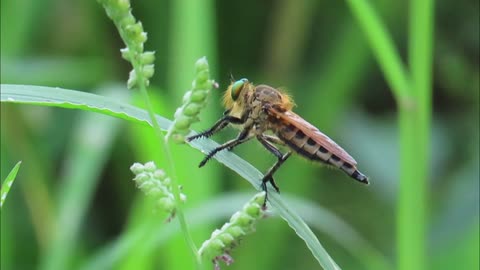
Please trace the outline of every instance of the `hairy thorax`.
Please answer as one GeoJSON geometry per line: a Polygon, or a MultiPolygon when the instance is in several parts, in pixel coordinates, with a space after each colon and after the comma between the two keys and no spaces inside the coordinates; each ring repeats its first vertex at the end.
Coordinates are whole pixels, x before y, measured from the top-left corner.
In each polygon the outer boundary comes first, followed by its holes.
{"type": "Polygon", "coordinates": [[[258,85],[253,92],[250,97],[250,101],[247,103],[251,105],[249,118],[253,120],[254,126],[252,131],[258,135],[263,133],[267,131],[274,131],[277,127],[274,122],[272,122],[271,116],[267,114],[265,110],[267,106],[275,107],[281,110],[288,110],[292,108],[291,103],[289,98],[285,95],[281,93],[277,90],[269,86],[265,85],[258,85]]]}

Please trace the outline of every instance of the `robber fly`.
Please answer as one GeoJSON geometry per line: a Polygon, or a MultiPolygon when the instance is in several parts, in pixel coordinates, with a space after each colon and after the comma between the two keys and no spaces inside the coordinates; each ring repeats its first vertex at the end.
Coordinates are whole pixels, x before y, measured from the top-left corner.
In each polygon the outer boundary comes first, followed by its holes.
{"type": "Polygon", "coordinates": [[[292,111],[293,103],[290,97],[279,90],[267,85],[254,85],[245,78],[231,83],[224,95],[224,105],[226,109],[222,118],[215,123],[211,128],[201,133],[187,138],[187,142],[203,137],[207,138],[231,124],[239,126],[241,130],[235,139],[230,140],[209,152],[199,165],[199,168],[203,166],[218,152],[226,149],[231,150],[235,147],[251,139],[255,138],[269,151],[279,159],[267,172],[263,177],[261,187],[266,192],[268,181],[278,193],[279,189],[272,176],[278,169],[290,156],[293,151],[307,159],[330,165],[343,171],[352,178],[367,185],[369,179],[356,168],[357,162],[342,148],[312,125],[292,111]],[[290,149],[284,154],[278,149],[277,145],[285,146],[290,149]]]}

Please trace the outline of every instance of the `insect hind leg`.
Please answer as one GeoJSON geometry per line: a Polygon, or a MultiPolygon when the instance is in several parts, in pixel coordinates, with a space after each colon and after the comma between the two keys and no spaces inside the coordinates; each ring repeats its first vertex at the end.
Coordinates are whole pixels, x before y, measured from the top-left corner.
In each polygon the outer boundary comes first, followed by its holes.
{"type": "Polygon", "coordinates": [[[282,157],[278,159],[276,163],[270,168],[264,176],[262,180],[262,186],[264,182],[265,183],[270,182],[271,184],[278,193],[279,193],[279,189],[277,185],[274,180],[273,175],[284,162],[290,157],[291,153],[290,151],[286,153],[282,156],[282,157]]]}
{"type": "Polygon", "coordinates": [[[291,154],[291,152],[287,152],[286,154],[282,154],[280,150],[274,145],[271,143],[282,144],[284,143],[277,137],[263,134],[257,136],[257,138],[264,147],[270,152],[277,157],[277,161],[267,172],[264,176],[262,180],[261,186],[262,190],[266,192],[266,197],[265,202],[267,199],[267,188],[266,184],[269,182],[276,191],[280,194],[280,190],[273,177],[273,175],[276,171],[282,164],[291,154]]]}
{"type": "Polygon", "coordinates": [[[280,145],[285,145],[285,142],[281,140],[281,139],[276,136],[270,135],[266,135],[264,134],[261,136],[269,142],[280,145]]]}
{"type": "Polygon", "coordinates": [[[268,197],[267,184],[269,181],[272,186],[277,192],[278,193],[280,193],[279,187],[277,185],[273,177],[273,175],[283,163],[284,162],[290,157],[291,153],[290,151],[281,156],[277,161],[267,172],[264,176],[262,180],[261,186],[262,190],[266,192],[264,204],[265,207],[265,205],[268,197]]]}

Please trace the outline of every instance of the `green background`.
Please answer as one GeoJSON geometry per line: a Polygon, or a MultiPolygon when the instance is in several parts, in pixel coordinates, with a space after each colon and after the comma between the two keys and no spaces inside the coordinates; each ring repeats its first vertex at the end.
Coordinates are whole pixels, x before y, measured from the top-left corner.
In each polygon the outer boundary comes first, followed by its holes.
{"type": "MultiPolygon", "coordinates": [[[[194,75],[194,62],[207,55],[213,77],[220,83],[220,90],[214,90],[195,130],[207,129],[221,114],[221,97],[232,76],[285,89],[294,97],[297,106],[294,110],[340,144],[357,160],[360,170],[370,177],[371,185],[364,187],[339,172],[293,157],[278,171],[276,178],[283,195],[305,200],[327,209],[352,226],[372,249],[357,251],[345,230],[333,228],[313,231],[341,269],[384,269],[387,265],[374,263],[381,257],[393,269],[397,269],[397,207],[400,167],[397,112],[395,100],[363,32],[345,1],[133,1],[133,13],[148,33],[147,50],[156,50],[155,73],[149,89],[159,114],[171,119],[194,75]]],[[[153,211],[152,205],[134,185],[129,167],[132,163],[162,159],[152,130],[119,120],[86,112],[22,105],[1,104],[1,181],[18,160],[23,162],[1,214],[1,269],[99,269],[95,262],[106,262],[115,256],[107,252],[118,240],[146,228],[151,231],[140,243],[105,267],[115,269],[193,269],[193,260],[182,236],[169,228],[178,227],[175,221],[168,226],[163,223],[164,215],[153,211]],[[150,238],[166,238],[151,245],[150,238]]],[[[434,12],[432,119],[429,142],[430,148],[426,200],[426,269],[479,269],[479,2],[462,0],[456,2],[436,1],[434,12]]],[[[120,57],[119,49],[124,47],[115,28],[96,1],[57,1],[8,0],[1,3],[1,83],[42,85],[92,92],[142,106],[141,98],[124,87],[131,66],[120,57]]],[[[203,154],[182,144],[172,148],[179,179],[188,198],[185,211],[198,246],[255,192],[250,185],[214,160],[204,168],[197,169],[203,154]]],[[[318,265],[300,238],[279,217],[261,220],[255,234],[248,236],[233,253],[235,264],[224,269],[319,269],[318,265]]],[[[369,1],[390,32],[403,61],[407,62],[409,39],[409,7],[406,1],[369,1]]],[[[235,152],[264,172],[276,159],[255,142],[237,148],[235,152]]],[[[236,131],[228,130],[214,137],[218,142],[233,137],[236,131]]],[[[306,209],[301,213],[314,219],[317,212],[306,209]]]]}

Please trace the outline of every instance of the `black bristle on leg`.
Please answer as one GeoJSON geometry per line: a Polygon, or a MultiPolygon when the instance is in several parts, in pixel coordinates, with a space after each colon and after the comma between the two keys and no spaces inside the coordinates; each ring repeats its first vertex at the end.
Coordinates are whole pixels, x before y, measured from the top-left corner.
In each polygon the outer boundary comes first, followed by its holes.
{"type": "Polygon", "coordinates": [[[188,142],[190,142],[197,139],[205,137],[207,138],[211,136],[213,134],[211,134],[207,132],[203,132],[192,136],[187,137],[186,140],[188,142]]]}
{"type": "Polygon", "coordinates": [[[225,114],[229,112],[229,111],[224,112],[224,116],[220,119],[209,129],[200,133],[186,138],[186,141],[189,142],[201,138],[208,138],[220,131],[231,123],[236,124],[240,124],[246,121],[242,117],[242,119],[225,114]]]}

